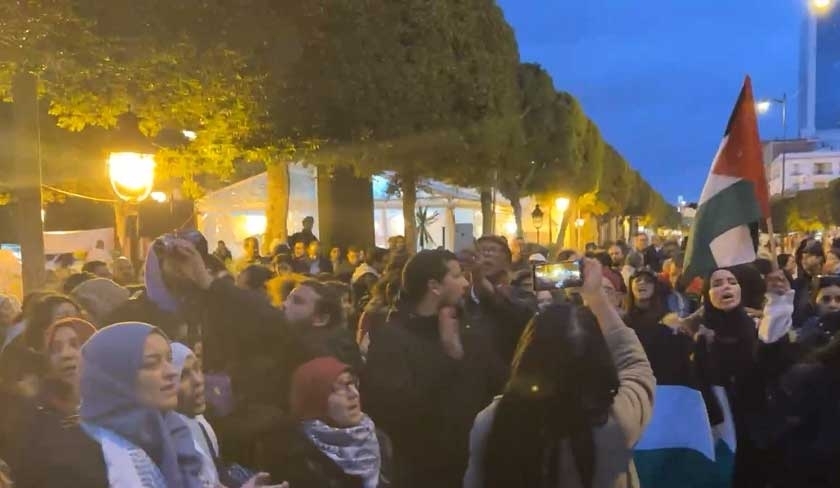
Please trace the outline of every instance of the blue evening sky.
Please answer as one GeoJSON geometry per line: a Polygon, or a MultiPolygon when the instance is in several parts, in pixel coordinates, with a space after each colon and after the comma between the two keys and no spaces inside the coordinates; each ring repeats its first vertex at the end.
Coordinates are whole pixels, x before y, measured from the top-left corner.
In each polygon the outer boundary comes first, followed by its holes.
{"type": "MultiPolygon", "coordinates": [[[[522,61],[539,63],[552,74],[556,87],[576,95],[586,112],[599,126],[603,135],[668,201],[675,202],[678,195],[696,202],[745,74],[751,75],[756,98],[788,96],[788,136],[796,135],[797,91],[801,20],[806,13],[805,0],[497,0],[516,33],[522,61]]],[[[760,119],[761,138],[781,137],[781,113],[775,108],[760,119]]]]}

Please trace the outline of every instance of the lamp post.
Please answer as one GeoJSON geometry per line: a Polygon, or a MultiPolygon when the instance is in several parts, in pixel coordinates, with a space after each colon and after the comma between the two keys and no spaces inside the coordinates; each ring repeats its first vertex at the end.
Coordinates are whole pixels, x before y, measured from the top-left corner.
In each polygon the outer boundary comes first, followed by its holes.
{"type": "MultiPolygon", "coordinates": [[[[140,132],[137,117],[130,112],[121,115],[118,119],[117,127],[110,140],[108,160],[107,160],[111,185],[116,195],[123,203],[135,205],[147,199],[152,193],[154,183],[155,161],[154,156],[156,149],[146,137],[140,132]]],[[[138,264],[139,214],[136,214],[132,232],[129,256],[133,263],[138,264]]],[[[118,225],[127,225],[118,221],[118,225]]],[[[125,242],[119,243],[124,246],[125,242]]]]}
{"type": "Polygon", "coordinates": [[[543,216],[544,216],[543,212],[540,208],[539,204],[537,204],[531,214],[533,226],[534,226],[537,232],[537,243],[539,246],[540,240],[540,229],[543,223],[543,216]]]}
{"type": "Polygon", "coordinates": [[[783,198],[785,196],[786,186],[786,149],[785,145],[787,129],[787,96],[784,92],[781,98],[773,98],[761,100],[756,103],[756,109],[760,114],[764,114],[768,112],[772,104],[779,104],[781,107],[781,117],[783,133],[782,136],[782,146],[781,189],[780,193],[783,198]]]}

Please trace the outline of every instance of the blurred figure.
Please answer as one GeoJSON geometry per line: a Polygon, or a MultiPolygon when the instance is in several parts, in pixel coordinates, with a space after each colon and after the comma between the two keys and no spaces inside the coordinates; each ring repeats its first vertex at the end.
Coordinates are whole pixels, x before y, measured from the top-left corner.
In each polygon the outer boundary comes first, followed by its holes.
{"type": "Polygon", "coordinates": [[[389,250],[393,253],[394,252],[402,252],[406,250],[406,240],[404,236],[399,235],[397,236],[393,236],[388,239],[389,250]]]}
{"type": "Polygon", "coordinates": [[[2,346],[5,345],[6,338],[10,330],[18,319],[22,312],[22,306],[16,297],[9,295],[0,294],[0,350],[2,350],[2,346]]]}
{"type": "Polygon", "coordinates": [[[13,344],[18,341],[26,347],[38,352],[45,352],[45,332],[50,325],[64,318],[81,318],[82,314],[81,307],[69,296],[58,294],[51,294],[41,298],[30,309],[26,318],[26,327],[22,335],[13,341],[13,344]]]}
{"type": "Polygon", "coordinates": [[[322,273],[332,273],[333,269],[330,261],[321,254],[320,244],[317,240],[313,240],[307,247],[307,258],[309,265],[308,274],[312,276],[316,276],[322,273]]]}
{"type": "Polygon", "coordinates": [[[614,244],[608,248],[608,254],[611,260],[611,264],[610,267],[614,269],[620,273],[625,263],[625,256],[623,248],[616,244],[614,244]]]}
{"type": "Polygon", "coordinates": [[[333,246],[330,250],[329,255],[329,259],[331,267],[333,273],[337,273],[340,266],[343,262],[341,248],[337,246],[333,246]]]}
{"type": "Polygon", "coordinates": [[[112,279],[112,274],[106,262],[102,261],[94,260],[96,261],[88,261],[83,265],[82,270],[83,273],[89,273],[101,278],[112,279]]]}
{"type": "Polygon", "coordinates": [[[299,242],[303,244],[304,249],[308,248],[311,242],[319,240],[313,233],[314,223],[314,218],[311,216],[306,216],[302,222],[302,230],[290,236],[288,240],[289,246],[293,248],[299,242]]]}
{"type": "Polygon", "coordinates": [[[221,261],[227,265],[232,262],[233,259],[231,251],[227,248],[226,243],[222,240],[218,240],[217,247],[212,254],[221,261]]]}
{"type": "Polygon", "coordinates": [[[262,265],[248,265],[236,278],[236,283],[237,287],[255,292],[265,296],[268,300],[268,291],[267,284],[273,277],[271,270],[262,265]]]}
{"type": "Polygon", "coordinates": [[[244,250],[244,254],[242,257],[235,261],[233,268],[235,274],[239,274],[247,267],[254,264],[263,264],[263,260],[260,254],[259,240],[255,237],[249,237],[244,240],[243,246],[244,250]]]}
{"type": "Polygon", "coordinates": [[[97,240],[94,248],[87,252],[85,260],[87,263],[97,261],[104,263],[107,268],[107,263],[111,263],[113,260],[113,258],[109,252],[105,248],[105,244],[103,240],[97,240]]]}
{"type": "Polygon", "coordinates": [[[293,253],[291,266],[294,273],[303,274],[310,274],[310,261],[307,255],[307,248],[303,241],[297,241],[292,246],[293,253]]]}
{"type": "Polygon", "coordinates": [[[511,266],[511,270],[515,272],[518,271],[530,269],[529,261],[528,260],[529,256],[525,255],[526,242],[524,238],[518,236],[510,241],[510,248],[512,257],[511,266]]]}
{"type": "Polygon", "coordinates": [[[359,248],[355,246],[348,246],[345,259],[340,262],[338,266],[334,269],[334,273],[339,280],[349,284],[356,269],[361,263],[361,254],[359,248]]]}
{"type": "Polygon", "coordinates": [[[76,287],[72,292],[72,297],[75,298],[87,314],[92,323],[101,328],[108,325],[107,320],[112,313],[127,302],[130,298],[130,292],[125,288],[120,286],[113,281],[102,278],[89,280],[76,287]]]}
{"type": "Polygon", "coordinates": [[[125,287],[136,284],[137,280],[135,270],[133,265],[129,259],[125,257],[118,257],[113,263],[113,271],[114,281],[118,284],[125,287]]]}

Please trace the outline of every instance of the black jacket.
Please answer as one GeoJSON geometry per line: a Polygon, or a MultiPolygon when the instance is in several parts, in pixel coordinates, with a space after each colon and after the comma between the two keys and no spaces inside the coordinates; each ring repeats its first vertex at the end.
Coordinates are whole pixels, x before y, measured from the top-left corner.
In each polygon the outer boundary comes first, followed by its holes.
{"type": "Polygon", "coordinates": [[[837,465],[840,454],[840,372],[833,371],[822,363],[800,364],[790,370],[783,378],[774,403],[772,424],[775,428],[774,443],[782,453],[782,461],[774,467],[772,488],[826,488],[840,486],[840,470],[837,465]]]}
{"type": "Polygon", "coordinates": [[[363,404],[379,428],[383,429],[393,440],[397,473],[395,484],[401,487],[460,487],[467,463],[469,434],[476,414],[483,409],[502,388],[506,371],[484,338],[465,327],[461,337],[465,355],[460,361],[446,355],[441,344],[436,317],[420,317],[407,312],[393,313],[387,324],[371,330],[371,341],[361,383],[363,404]]]}
{"type": "Polygon", "coordinates": [[[478,301],[470,294],[466,299],[465,305],[466,319],[464,326],[468,325],[491,342],[500,360],[507,365],[511,362],[518,341],[527,324],[537,311],[536,301],[534,295],[518,287],[509,287],[509,295],[497,290],[493,297],[478,301]]]}
{"type": "Polygon", "coordinates": [[[19,425],[20,429],[15,436],[16,449],[8,460],[16,488],[40,488],[64,486],[78,488],[102,488],[108,486],[107,469],[100,445],[82,430],[76,417],[68,417],[39,402],[36,406],[28,411],[19,425]]]}

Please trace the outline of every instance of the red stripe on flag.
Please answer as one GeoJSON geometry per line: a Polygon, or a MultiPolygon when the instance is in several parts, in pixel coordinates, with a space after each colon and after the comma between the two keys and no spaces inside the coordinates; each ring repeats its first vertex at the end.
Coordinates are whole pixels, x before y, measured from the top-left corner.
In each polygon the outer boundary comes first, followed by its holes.
{"type": "Polygon", "coordinates": [[[763,217],[768,218],[770,214],[769,196],[755,109],[755,104],[750,77],[747,75],[729,121],[725,136],[729,136],[724,148],[720,150],[718,157],[713,164],[712,173],[741,178],[752,182],[757,200],[761,209],[763,217]]]}

